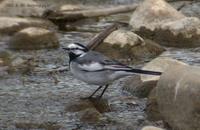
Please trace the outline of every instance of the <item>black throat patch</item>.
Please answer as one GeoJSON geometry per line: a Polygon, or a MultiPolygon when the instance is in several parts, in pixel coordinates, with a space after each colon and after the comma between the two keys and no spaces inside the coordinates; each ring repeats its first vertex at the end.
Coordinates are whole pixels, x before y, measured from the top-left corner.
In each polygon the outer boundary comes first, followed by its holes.
{"type": "Polygon", "coordinates": [[[71,52],[69,54],[69,62],[71,62],[71,61],[76,59],[76,58],[80,56],[81,55],[77,55],[71,52]]]}

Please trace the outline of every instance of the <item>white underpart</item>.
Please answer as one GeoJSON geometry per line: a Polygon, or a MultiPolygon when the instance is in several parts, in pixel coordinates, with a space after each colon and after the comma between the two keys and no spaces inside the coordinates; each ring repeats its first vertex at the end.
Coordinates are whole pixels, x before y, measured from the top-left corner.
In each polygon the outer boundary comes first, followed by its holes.
{"type": "Polygon", "coordinates": [[[87,71],[97,71],[103,69],[103,65],[97,62],[93,62],[89,64],[85,64],[79,65],[80,68],[87,71]]]}
{"type": "Polygon", "coordinates": [[[85,49],[82,47],[77,45],[72,43],[73,44],[69,44],[68,47],[69,48],[76,48],[85,49]]]}

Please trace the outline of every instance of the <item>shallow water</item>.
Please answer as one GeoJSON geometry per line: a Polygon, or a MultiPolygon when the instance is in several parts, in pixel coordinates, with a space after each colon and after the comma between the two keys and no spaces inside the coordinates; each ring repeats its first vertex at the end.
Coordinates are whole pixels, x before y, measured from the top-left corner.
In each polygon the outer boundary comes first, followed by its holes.
{"type": "Polygon", "coordinates": [[[173,48],[167,48],[167,51],[162,54],[161,56],[166,57],[171,57],[175,59],[179,60],[188,64],[198,66],[200,65],[200,48],[191,48],[187,49],[173,48]]]}
{"type": "MultiPolygon", "coordinates": [[[[111,111],[101,113],[101,118],[96,122],[90,122],[81,120],[80,115],[83,111],[72,112],[65,109],[70,108],[73,103],[86,102],[79,99],[88,95],[98,87],[89,85],[88,85],[74,78],[69,71],[49,73],[49,70],[63,66],[68,66],[68,57],[62,49],[57,49],[55,50],[43,50],[23,52],[17,52],[19,51],[12,52],[19,57],[28,58],[32,57],[37,68],[43,69],[43,71],[37,71],[29,72],[24,74],[16,73],[4,75],[0,80],[0,103],[0,127],[6,129],[17,128],[34,128],[29,122],[41,125],[48,122],[52,125],[48,126],[56,129],[55,125],[68,130],[77,129],[135,129],[136,130],[145,125],[157,125],[162,126],[162,121],[160,125],[158,122],[151,122],[146,119],[146,115],[144,111],[146,103],[146,99],[139,99],[126,92],[121,89],[124,79],[114,82],[114,84],[110,86],[104,97],[109,107],[111,107],[111,111]]],[[[167,51],[160,56],[168,57],[172,57],[192,65],[199,65],[200,55],[200,48],[190,49],[167,48],[167,51]]],[[[72,42],[77,42],[86,43],[95,35],[88,32],[72,32],[66,33],[67,32],[60,34],[60,42],[63,47],[72,42]]],[[[40,127],[43,128],[49,128],[45,127],[40,127]]]]}
{"type": "MultiPolygon", "coordinates": [[[[16,71],[16,72],[3,74],[0,78],[0,128],[7,130],[19,128],[20,129],[39,129],[56,130],[59,128],[65,130],[94,130],[98,129],[113,130],[119,129],[120,130],[139,130],[141,127],[146,125],[163,126],[163,122],[154,122],[148,121],[144,110],[146,106],[146,99],[139,99],[133,96],[128,92],[124,91],[121,89],[124,79],[117,81],[112,84],[104,95],[105,105],[109,107],[109,111],[101,112],[97,111],[92,114],[94,115],[100,113],[100,116],[97,121],[91,121],[81,117],[86,113],[85,110],[92,108],[87,106],[84,110],[71,111],[77,104],[77,107],[81,107],[80,103],[87,104],[86,100],[80,100],[81,97],[85,97],[95,90],[97,86],[88,85],[74,78],[68,70],[61,72],[50,72],[50,70],[64,66],[68,66],[68,55],[60,48],[58,49],[30,51],[10,51],[16,57],[20,57],[24,59],[31,59],[35,69],[27,71],[22,73],[23,68],[16,71]],[[41,71],[35,71],[39,69],[41,71]]],[[[121,15],[117,15],[103,19],[96,23],[90,24],[80,25],[83,31],[79,32],[75,31],[67,32],[59,32],[59,37],[61,46],[66,46],[70,43],[75,42],[79,42],[85,44],[100,31],[117,19],[117,20],[121,19],[121,15]],[[105,22],[109,19],[112,22],[105,22]]],[[[167,48],[167,51],[160,56],[165,57],[171,57],[182,61],[192,65],[200,65],[200,48],[181,49],[173,48],[167,48]]],[[[150,60],[152,59],[145,59],[142,63],[150,60]]],[[[139,65],[143,67],[143,64],[139,65]]],[[[120,2],[121,0],[115,1],[120,2]]]]}

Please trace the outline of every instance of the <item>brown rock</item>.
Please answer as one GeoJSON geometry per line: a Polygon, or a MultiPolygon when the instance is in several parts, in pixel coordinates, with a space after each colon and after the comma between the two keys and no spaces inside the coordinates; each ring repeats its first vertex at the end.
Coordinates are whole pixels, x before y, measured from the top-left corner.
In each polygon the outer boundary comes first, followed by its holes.
{"type": "Polygon", "coordinates": [[[157,99],[159,108],[159,110],[167,123],[174,129],[181,130],[199,130],[200,122],[200,105],[199,101],[200,97],[200,69],[199,67],[195,67],[183,65],[173,65],[167,69],[158,82],[156,90],[157,99]]]}
{"type": "Polygon", "coordinates": [[[32,49],[36,49],[53,48],[58,47],[59,45],[58,39],[55,33],[51,31],[41,28],[30,27],[25,29],[24,29],[15,34],[10,40],[9,45],[10,48],[13,49],[23,49],[27,50],[32,49]]]}
{"type": "Polygon", "coordinates": [[[103,41],[106,43],[110,43],[108,44],[115,45],[113,44],[120,46],[122,49],[125,45],[129,44],[127,45],[134,46],[141,45],[145,45],[145,43],[143,39],[138,35],[130,31],[122,30],[117,30],[113,32],[103,41]]]}
{"type": "Polygon", "coordinates": [[[179,47],[193,47],[200,46],[200,33],[199,35],[200,29],[200,21],[198,18],[192,17],[190,18],[185,16],[163,0],[147,0],[143,2],[133,14],[129,24],[131,25],[136,32],[138,34],[142,36],[153,40],[162,45],[168,46],[179,47]]]}
{"type": "Polygon", "coordinates": [[[134,12],[129,23],[132,26],[135,31],[139,31],[144,28],[152,31],[159,27],[162,23],[166,23],[167,22],[176,20],[184,18],[185,16],[179,12],[166,2],[163,0],[145,0],[134,12]]]}
{"type": "Polygon", "coordinates": [[[56,28],[56,26],[52,23],[50,21],[36,18],[26,18],[10,17],[0,17],[0,34],[3,35],[7,34],[11,35],[25,28],[30,27],[39,27],[47,29],[55,30],[56,28]]]}
{"type": "Polygon", "coordinates": [[[6,66],[10,65],[11,60],[11,56],[10,52],[7,51],[3,49],[0,49],[0,66],[6,66]]]}
{"type": "Polygon", "coordinates": [[[105,112],[109,112],[110,111],[110,107],[107,100],[102,99],[100,100],[97,98],[90,98],[92,99],[87,99],[86,101],[86,99],[75,102],[70,103],[69,105],[65,107],[65,111],[74,112],[76,112],[88,109],[93,109],[93,108],[100,112],[101,113],[105,112]]]}
{"type": "MultiPolygon", "coordinates": [[[[147,70],[152,70],[156,71],[165,72],[166,69],[172,65],[186,65],[186,64],[177,60],[167,57],[159,57],[157,58],[156,58],[150,62],[145,65],[142,69],[147,70]]],[[[158,81],[160,77],[159,76],[147,75],[141,75],[141,80],[144,82],[154,81],[158,81]]]]}
{"type": "Polygon", "coordinates": [[[159,29],[156,29],[156,33],[154,37],[154,41],[155,40],[161,44],[166,46],[183,47],[193,47],[200,46],[200,21],[198,18],[192,17],[188,17],[180,20],[176,20],[171,22],[163,23],[159,29]]]}
{"type": "Polygon", "coordinates": [[[133,61],[136,60],[140,60],[149,57],[154,57],[162,53],[165,49],[150,40],[145,40],[140,37],[132,32],[123,30],[117,30],[112,33],[105,39],[103,44],[100,45],[97,49],[97,50],[114,59],[125,59],[133,61]]]}
{"type": "Polygon", "coordinates": [[[76,112],[84,110],[89,108],[93,108],[94,107],[92,103],[86,100],[83,101],[75,102],[70,103],[69,105],[65,107],[65,111],[68,112],[68,111],[71,112],[76,112]]]}
{"type": "MultiPolygon", "coordinates": [[[[124,89],[128,91],[134,95],[139,97],[142,98],[147,97],[153,88],[155,88],[158,80],[159,80],[160,76],[146,75],[138,75],[130,77],[125,81],[123,88],[124,89]]],[[[179,64],[186,64],[170,58],[164,57],[158,57],[153,60],[145,65],[142,69],[145,70],[150,70],[164,72],[170,65],[179,64]]]]}
{"type": "Polygon", "coordinates": [[[128,78],[127,79],[124,84],[123,87],[123,89],[129,92],[135,96],[140,97],[138,98],[143,98],[148,96],[152,89],[156,87],[157,81],[145,82],[142,81],[140,75],[134,75],[136,76],[132,76],[128,78]]]}
{"type": "Polygon", "coordinates": [[[86,109],[82,111],[79,113],[80,117],[80,120],[84,122],[91,123],[96,123],[101,120],[99,119],[102,117],[101,113],[100,113],[94,108],[88,108],[90,109],[86,109]]]}
{"type": "Polygon", "coordinates": [[[156,88],[152,89],[152,90],[149,95],[148,98],[146,110],[145,110],[147,114],[147,119],[151,121],[158,121],[163,120],[162,114],[160,112],[158,108],[158,104],[156,94],[156,88]]]}

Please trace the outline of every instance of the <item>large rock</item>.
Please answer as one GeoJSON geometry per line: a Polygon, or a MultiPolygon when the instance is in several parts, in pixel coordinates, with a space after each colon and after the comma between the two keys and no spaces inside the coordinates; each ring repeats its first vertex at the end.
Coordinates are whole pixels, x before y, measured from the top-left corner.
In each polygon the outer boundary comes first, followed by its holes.
{"type": "Polygon", "coordinates": [[[151,121],[158,121],[163,120],[163,117],[158,108],[158,104],[156,94],[156,87],[153,89],[152,89],[148,96],[147,105],[145,111],[147,115],[147,119],[151,121]]]}
{"type": "Polygon", "coordinates": [[[50,4],[48,3],[40,3],[43,1],[47,1],[45,0],[40,1],[38,0],[5,0],[1,2],[0,7],[0,16],[41,16],[44,10],[50,6],[50,4]]]}
{"type": "Polygon", "coordinates": [[[92,98],[87,100],[82,100],[75,102],[74,101],[67,106],[65,107],[65,111],[70,112],[77,112],[88,109],[93,109],[93,108],[97,110],[97,111],[101,113],[105,112],[109,112],[111,110],[107,100],[102,99],[100,100],[96,98],[92,98]]]}
{"type": "MultiPolygon", "coordinates": [[[[142,69],[147,70],[152,70],[156,71],[165,72],[166,69],[172,65],[185,65],[187,64],[180,61],[167,57],[159,57],[157,58],[156,58],[150,62],[145,65],[142,69]]],[[[141,75],[141,80],[144,82],[154,81],[158,81],[160,77],[159,76],[147,75],[141,75]]]]}
{"type": "MultiPolygon", "coordinates": [[[[135,96],[142,97],[140,98],[146,97],[148,96],[151,91],[151,90],[155,88],[158,80],[159,80],[160,76],[146,75],[137,75],[127,78],[127,79],[124,84],[123,88],[131,93],[135,96]]],[[[171,65],[178,64],[179,65],[186,64],[170,58],[164,57],[158,57],[145,65],[142,69],[145,70],[151,70],[156,71],[163,72],[171,65]]]]}
{"type": "Polygon", "coordinates": [[[59,42],[57,37],[55,33],[55,32],[44,29],[43,28],[29,27],[30,28],[26,28],[18,32],[10,39],[9,46],[12,49],[25,49],[23,50],[32,49],[37,49],[50,48],[54,48],[59,46],[59,42]]]}
{"type": "Polygon", "coordinates": [[[96,109],[92,108],[89,109],[86,109],[82,111],[79,113],[80,119],[82,122],[89,123],[98,123],[100,120],[101,122],[102,114],[97,111],[96,109]]]}
{"type": "Polygon", "coordinates": [[[200,68],[198,67],[194,67],[182,65],[173,65],[167,69],[158,82],[156,90],[156,95],[158,103],[159,109],[165,120],[173,129],[178,130],[200,130],[200,105],[199,101],[200,97],[200,68]]]}
{"type": "Polygon", "coordinates": [[[131,20],[130,19],[130,24],[136,32],[138,34],[142,36],[153,40],[160,44],[168,46],[181,47],[193,47],[200,46],[200,33],[199,35],[200,29],[200,20],[197,18],[191,17],[193,18],[189,18],[185,16],[163,0],[146,0],[139,6],[133,14],[131,20]]]}
{"type": "Polygon", "coordinates": [[[113,32],[103,41],[106,43],[108,43],[112,45],[117,45],[121,47],[123,47],[128,44],[131,46],[144,45],[145,45],[145,43],[143,39],[141,37],[134,33],[129,31],[123,30],[118,30],[113,32]]]}
{"type": "Polygon", "coordinates": [[[16,32],[20,31],[22,29],[29,27],[41,27],[43,28],[55,30],[57,27],[51,22],[47,20],[40,19],[34,18],[27,18],[11,17],[0,17],[0,34],[3,35],[7,34],[11,35],[15,33],[16,32]]]}
{"type": "Polygon", "coordinates": [[[104,40],[104,43],[100,45],[97,49],[99,51],[110,57],[114,58],[115,59],[127,59],[131,61],[134,61],[142,59],[149,57],[154,57],[162,53],[165,49],[159,45],[155,43],[150,40],[145,40],[140,37],[132,32],[123,30],[117,30],[113,32],[104,40]]]}
{"type": "MultiPolygon", "coordinates": [[[[163,119],[162,115],[161,115],[159,110],[158,109],[158,105],[156,95],[156,87],[157,83],[160,78],[160,76],[145,75],[141,75],[140,78],[144,87],[142,87],[138,90],[143,90],[143,88],[145,88],[146,92],[146,97],[148,96],[147,106],[146,110],[148,117],[149,120],[158,121],[162,119],[163,119]],[[149,84],[149,86],[145,86],[145,84],[149,84]]],[[[171,58],[165,57],[158,57],[153,60],[145,65],[142,69],[146,70],[150,70],[159,71],[164,73],[168,68],[173,66],[174,65],[188,65],[184,63],[171,58]]],[[[134,84],[131,86],[129,86],[133,88],[135,87],[134,84]]]]}
{"type": "Polygon", "coordinates": [[[144,28],[152,31],[159,27],[162,24],[167,22],[176,20],[184,18],[185,16],[179,12],[166,2],[163,0],[145,0],[134,12],[129,23],[133,28],[135,31],[139,31],[144,28]]]}
{"type": "Polygon", "coordinates": [[[183,18],[183,19],[170,22],[169,22],[162,24],[160,28],[156,29],[156,33],[153,38],[156,41],[162,44],[163,45],[167,46],[182,47],[193,47],[200,46],[200,21],[198,18],[192,17],[186,17],[188,18],[183,18]]]}

